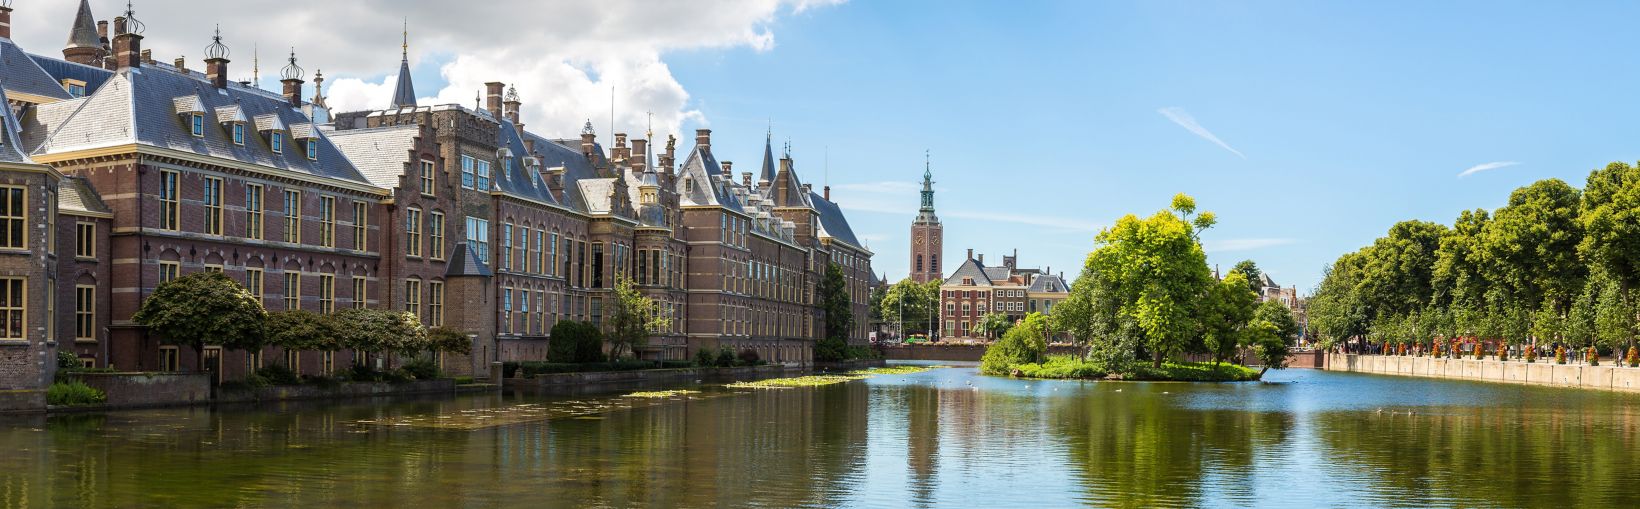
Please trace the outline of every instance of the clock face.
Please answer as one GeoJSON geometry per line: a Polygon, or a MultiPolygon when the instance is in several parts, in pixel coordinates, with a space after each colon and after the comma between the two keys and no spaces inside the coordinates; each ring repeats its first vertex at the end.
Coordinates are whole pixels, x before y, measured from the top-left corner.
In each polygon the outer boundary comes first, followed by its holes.
{"type": "Polygon", "coordinates": [[[914,239],[914,243],[918,246],[922,246],[925,242],[924,238],[920,237],[918,237],[914,239]]]}

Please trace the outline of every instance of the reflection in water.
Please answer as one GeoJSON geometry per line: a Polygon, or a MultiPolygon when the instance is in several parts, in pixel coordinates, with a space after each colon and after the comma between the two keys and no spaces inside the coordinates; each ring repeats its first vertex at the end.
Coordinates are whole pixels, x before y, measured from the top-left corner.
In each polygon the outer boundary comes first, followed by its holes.
{"type": "Polygon", "coordinates": [[[1133,507],[1640,506],[1640,469],[1635,468],[1640,397],[1627,395],[1292,370],[1275,375],[1283,384],[1168,384],[1023,381],[976,376],[970,367],[887,376],[823,387],[752,391],[703,385],[699,396],[635,401],[618,391],[605,396],[518,393],[447,398],[161,410],[0,419],[0,507],[369,507],[415,505],[431,507],[1133,507]],[[431,426],[443,419],[479,420],[521,408],[595,408],[491,425],[431,426]]]}

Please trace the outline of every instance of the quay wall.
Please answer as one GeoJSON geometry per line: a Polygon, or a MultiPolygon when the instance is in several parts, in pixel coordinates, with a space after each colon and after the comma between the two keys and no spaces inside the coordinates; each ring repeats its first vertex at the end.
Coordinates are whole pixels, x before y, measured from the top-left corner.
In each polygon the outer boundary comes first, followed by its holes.
{"type": "Polygon", "coordinates": [[[1500,361],[1493,359],[1483,360],[1331,353],[1326,356],[1325,370],[1333,371],[1520,384],[1640,393],[1640,369],[1612,365],[1592,366],[1581,364],[1556,364],[1550,359],[1540,359],[1533,364],[1520,360],[1500,361]]]}

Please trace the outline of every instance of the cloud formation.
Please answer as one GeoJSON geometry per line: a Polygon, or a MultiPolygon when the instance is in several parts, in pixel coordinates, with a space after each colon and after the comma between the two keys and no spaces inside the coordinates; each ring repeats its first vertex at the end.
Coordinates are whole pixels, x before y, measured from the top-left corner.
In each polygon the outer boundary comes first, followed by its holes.
{"type": "MultiPolygon", "coordinates": [[[[213,27],[221,25],[225,43],[232,49],[230,71],[235,79],[251,77],[252,47],[260,47],[263,83],[272,83],[292,46],[309,77],[320,68],[326,73],[328,103],[338,111],[387,107],[399,62],[402,21],[409,24],[411,63],[440,62],[445,88],[417,90],[429,102],[470,105],[484,82],[499,81],[516,86],[523,101],[522,117],[532,130],[548,136],[573,135],[590,118],[600,133],[608,129],[613,88],[616,130],[641,134],[652,120],[657,136],[682,132],[685,124],[700,125],[707,122],[661,57],[672,51],[743,49],[762,52],[775,47],[773,27],[780,19],[845,0],[694,0],[686,2],[543,0],[489,0],[454,13],[449,3],[430,0],[237,0],[229,3],[194,0],[144,0],[136,4],[136,16],[147,26],[143,46],[165,63],[180,55],[198,67],[213,27]]],[[[14,13],[14,34],[25,49],[54,56],[62,46],[79,2],[27,2],[14,13]]],[[[112,19],[123,11],[123,1],[92,0],[97,19],[112,19]]]]}
{"type": "Polygon", "coordinates": [[[1501,161],[1497,162],[1489,162],[1473,166],[1459,173],[1457,178],[1463,178],[1478,173],[1521,164],[1520,162],[1512,161],[1501,161]]]}
{"type": "Polygon", "coordinates": [[[1213,143],[1245,160],[1245,155],[1222,140],[1199,124],[1195,118],[1181,108],[1177,107],[1165,107],[1158,110],[1160,114],[1198,137],[1213,143]]]}

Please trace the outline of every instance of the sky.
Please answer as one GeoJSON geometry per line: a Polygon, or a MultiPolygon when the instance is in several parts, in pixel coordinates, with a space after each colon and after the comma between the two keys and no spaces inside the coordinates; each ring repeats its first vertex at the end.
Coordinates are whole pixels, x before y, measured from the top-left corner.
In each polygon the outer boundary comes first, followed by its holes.
{"type": "MultiPolygon", "coordinates": [[[[1335,257],[1370,243],[1398,220],[1419,219],[1449,224],[1462,209],[1501,207],[1512,190],[1540,179],[1559,178],[1581,188],[1589,170],[1640,155],[1640,69],[1630,20],[1640,18],[1640,4],[1616,2],[1368,2],[691,0],[687,2],[491,0],[470,6],[425,0],[275,1],[139,0],[134,5],[156,59],[199,61],[215,25],[233,52],[232,74],[249,78],[253,57],[269,90],[293,48],[307,74],[323,69],[330,105],[339,110],[386,107],[407,24],[414,79],[423,102],[470,104],[484,81],[517,85],[527,128],[548,135],[572,135],[590,120],[604,141],[614,132],[678,134],[685,148],[695,128],[711,128],[717,157],[756,167],[769,131],[778,149],[789,142],[799,175],[817,187],[829,184],[880,271],[894,281],[906,276],[909,228],[918,206],[917,184],[927,163],[934,173],[947,260],[959,260],[970,247],[993,261],[1018,248],[1021,264],[1076,275],[1099,230],[1126,214],[1150,215],[1182,191],[1219,217],[1219,225],[1201,235],[1211,263],[1223,267],[1251,258],[1280,284],[1309,292],[1335,257]]],[[[14,36],[26,49],[49,54],[64,44],[75,1],[15,1],[14,36]]],[[[97,0],[90,3],[99,20],[114,17],[124,4],[97,0]]]]}

